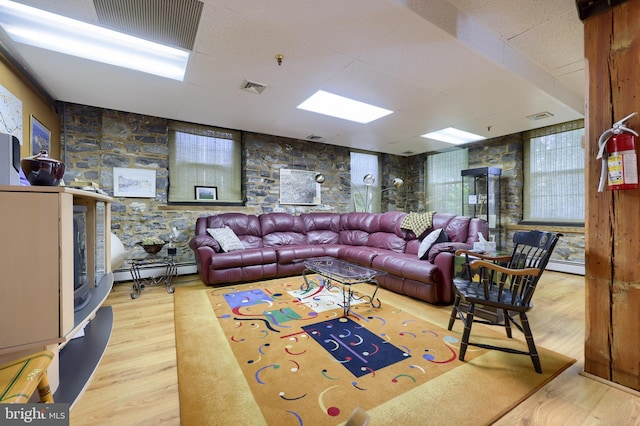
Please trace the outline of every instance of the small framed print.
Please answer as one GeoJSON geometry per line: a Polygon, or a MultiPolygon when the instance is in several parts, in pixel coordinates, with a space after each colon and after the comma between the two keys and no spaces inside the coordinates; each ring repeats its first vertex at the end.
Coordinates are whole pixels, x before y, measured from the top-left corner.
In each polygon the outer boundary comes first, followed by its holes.
{"type": "Polygon", "coordinates": [[[217,192],[217,187],[213,186],[195,186],[195,199],[198,201],[215,201],[218,199],[217,192]]]}
{"type": "Polygon", "coordinates": [[[36,155],[42,151],[46,151],[50,154],[51,135],[51,131],[43,124],[32,115],[30,116],[31,134],[31,155],[36,155]]]}

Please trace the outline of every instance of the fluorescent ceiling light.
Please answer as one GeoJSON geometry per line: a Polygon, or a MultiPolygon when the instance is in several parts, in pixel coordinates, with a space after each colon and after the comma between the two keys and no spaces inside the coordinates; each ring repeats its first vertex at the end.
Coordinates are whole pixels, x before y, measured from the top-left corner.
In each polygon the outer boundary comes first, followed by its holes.
{"type": "Polygon", "coordinates": [[[448,143],[455,144],[463,144],[486,139],[485,137],[474,134],[450,127],[448,128],[426,134],[421,135],[422,137],[436,140],[448,143]]]}
{"type": "Polygon", "coordinates": [[[183,81],[189,56],[189,52],[149,41],[94,25],[86,23],[6,0],[0,0],[0,25],[14,41],[45,49],[104,63],[136,70],[176,80],[183,81]]]}
{"type": "Polygon", "coordinates": [[[297,107],[301,109],[352,121],[364,124],[371,122],[394,112],[392,111],[330,93],[320,90],[313,95],[297,107]]]}

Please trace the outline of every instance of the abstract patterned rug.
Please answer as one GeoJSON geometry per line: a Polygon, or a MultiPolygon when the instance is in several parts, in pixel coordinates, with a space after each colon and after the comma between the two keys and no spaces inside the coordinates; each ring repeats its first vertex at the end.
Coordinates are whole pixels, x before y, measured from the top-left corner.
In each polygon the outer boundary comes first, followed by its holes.
{"type": "MultiPolygon", "coordinates": [[[[398,414],[405,425],[440,418],[442,392],[463,409],[472,387],[480,395],[496,386],[501,387],[491,399],[500,401],[496,410],[491,403],[482,405],[483,416],[494,419],[570,365],[574,360],[556,354],[557,360],[541,349],[544,375],[535,374],[528,358],[510,355],[516,362],[495,351],[470,348],[465,363],[456,359],[461,326],[451,332],[390,304],[382,298],[382,307],[374,308],[364,301],[353,301],[350,315],[343,318],[342,295],[338,288],[327,289],[315,275],[315,285],[307,291],[300,290],[301,277],[209,289],[197,293],[206,293],[213,321],[194,325],[212,328],[201,333],[185,329],[187,317],[207,307],[200,300],[192,306],[185,297],[190,291],[179,287],[176,296],[176,331],[182,424],[263,424],[296,425],[339,424],[345,422],[357,406],[373,414],[379,410],[385,422],[398,414]],[[208,345],[215,346],[206,363],[196,359],[192,352],[208,345]],[[202,340],[188,347],[189,334],[199,335],[202,340]],[[208,392],[209,399],[194,395],[195,389],[208,392]],[[438,382],[436,391],[424,387],[438,382]],[[229,407],[243,407],[241,414],[229,407]],[[406,404],[414,406],[408,413],[406,404]],[[509,385],[515,380],[518,386],[509,385]]],[[[457,409],[438,424],[454,423],[462,421],[457,409]]],[[[369,284],[355,287],[365,293],[373,289],[369,284]]],[[[487,338],[503,338],[489,330],[487,338]]],[[[479,420],[475,414],[470,420],[479,420]]]]}

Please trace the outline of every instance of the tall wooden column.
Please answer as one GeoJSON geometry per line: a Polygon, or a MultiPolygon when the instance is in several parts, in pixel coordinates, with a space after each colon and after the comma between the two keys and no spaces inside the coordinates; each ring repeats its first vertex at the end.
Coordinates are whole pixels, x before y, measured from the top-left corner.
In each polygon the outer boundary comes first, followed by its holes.
{"type": "MultiPolygon", "coordinates": [[[[596,160],[599,136],[615,122],[636,111],[640,114],[640,0],[630,0],[584,21],[588,95],[586,99],[586,179],[587,183],[586,240],[586,311],[585,372],[636,390],[640,390],[640,189],[620,191],[597,192],[601,166],[600,160],[596,160]]],[[[640,133],[640,115],[627,121],[627,126],[640,133]]]]}

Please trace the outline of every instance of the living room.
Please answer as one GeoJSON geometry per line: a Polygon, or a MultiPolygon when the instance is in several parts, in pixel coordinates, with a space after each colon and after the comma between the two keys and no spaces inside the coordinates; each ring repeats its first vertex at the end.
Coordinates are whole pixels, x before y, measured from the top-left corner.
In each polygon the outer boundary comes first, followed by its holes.
{"type": "MultiPolygon", "coordinates": [[[[51,129],[51,155],[55,158],[64,158],[70,170],[82,179],[97,180],[101,187],[108,189],[113,184],[110,168],[118,167],[154,168],[157,178],[157,197],[148,200],[116,199],[112,213],[113,230],[130,249],[142,236],[167,235],[174,226],[182,232],[179,250],[189,252],[186,243],[196,218],[205,212],[238,211],[238,206],[219,206],[194,209],[167,205],[166,191],[169,185],[168,156],[161,148],[149,153],[144,147],[166,144],[166,135],[155,132],[155,124],[165,128],[167,119],[68,102],[50,103],[10,65],[5,64],[2,74],[2,84],[22,99],[26,118],[23,128],[29,129],[29,115],[36,116],[51,129]],[[133,128],[137,132],[147,126],[154,131],[130,135],[133,128]],[[94,163],[85,160],[95,156],[101,158],[102,162],[94,163]]],[[[245,173],[243,183],[247,194],[246,203],[241,210],[247,212],[261,212],[274,207],[277,203],[268,199],[273,196],[277,197],[279,182],[275,173],[283,166],[316,171],[328,177],[322,187],[323,202],[347,210],[352,202],[349,185],[351,177],[346,168],[349,163],[349,148],[330,144],[313,144],[301,139],[272,136],[256,132],[246,132],[244,154],[245,173]],[[340,164],[346,169],[335,171],[340,164]],[[255,181],[252,176],[261,176],[255,181]]],[[[516,174],[522,170],[521,163],[504,161],[506,152],[518,159],[522,151],[511,152],[522,140],[522,133],[514,133],[469,146],[469,168],[500,164],[506,173],[516,174]]],[[[427,153],[407,157],[380,152],[382,188],[388,186],[394,177],[404,177],[423,174],[427,153]]],[[[518,229],[518,199],[502,211],[503,224],[513,230],[518,229]]],[[[407,198],[398,201],[389,190],[386,207],[404,209],[412,205],[407,198]]],[[[577,241],[583,238],[583,228],[562,229],[566,233],[574,233],[577,241]]],[[[504,180],[517,189],[522,183],[519,175],[504,180]]],[[[576,257],[574,249],[582,244],[578,242],[568,245],[569,254],[576,257]]],[[[295,213],[300,213],[308,208],[287,207],[295,213]]]]}

